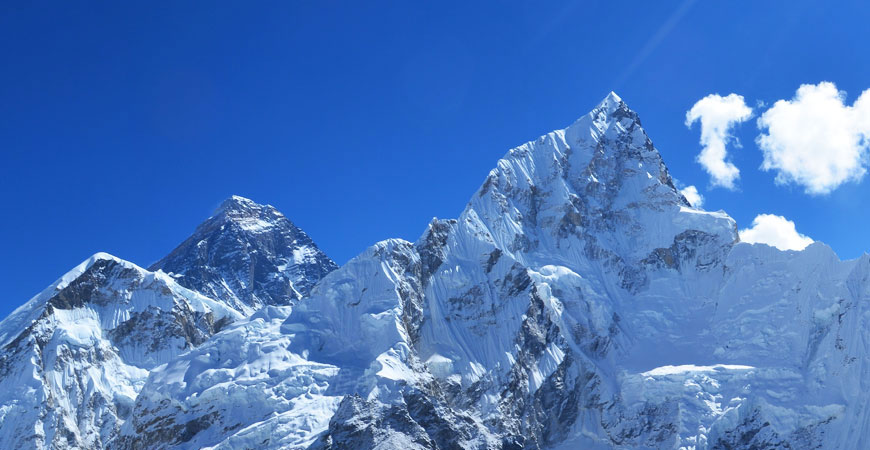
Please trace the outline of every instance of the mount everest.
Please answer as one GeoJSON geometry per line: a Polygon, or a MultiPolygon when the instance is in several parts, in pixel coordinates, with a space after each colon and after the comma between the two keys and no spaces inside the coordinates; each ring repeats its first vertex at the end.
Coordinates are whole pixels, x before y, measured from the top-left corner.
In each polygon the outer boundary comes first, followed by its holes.
{"type": "Polygon", "coordinates": [[[146,270],[106,254],[96,254],[0,322],[0,448],[143,448],[482,449],[665,448],[669,449],[864,448],[870,445],[870,419],[868,415],[870,256],[843,262],[825,244],[815,243],[799,253],[739,242],[736,224],[726,213],[697,210],[680,194],[636,114],[614,93],[574,124],[508,151],[456,219],[434,219],[416,242],[393,239],[377,243],[339,268],[304,233],[273,208],[232,196],[175,251],[146,270]]]}
{"type": "Polygon", "coordinates": [[[266,305],[287,305],[307,294],[313,285],[327,273],[337,268],[336,264],[321,251],[306,234],[271,206],[262,206],[242,197],[234,196],[225,201],[211,217],[199,226],[192,235],[168,255],[150,267],[151,271],[161,270],[170,274],[183,286],[228,303],[234,308],[248,315],[266,305]]]}

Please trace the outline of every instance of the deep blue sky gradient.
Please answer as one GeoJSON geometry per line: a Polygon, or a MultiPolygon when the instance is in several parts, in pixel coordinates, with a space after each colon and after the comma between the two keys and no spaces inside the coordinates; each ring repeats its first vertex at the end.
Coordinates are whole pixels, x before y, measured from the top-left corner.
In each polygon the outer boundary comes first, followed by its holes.
{"type": "Polygon", "coordinates": [[[700,187],[708,210],[725,209],[744,228],[759,213],[777,213],[795,221],[799,231],[831,245],[842,258],[853,258],[870,249],[870,181],[845,185],[827,197],[807,197],[801,189],[774,185],[774,174],[761,172],[754,119],[736,130],[744,146],[732,155],[742,174],[737,192],[709,188],[709,179],[697,163],[699,127],[685,128],[685,111],[709,93],[745,95],[748,103],[790,98],[800,84],[828,80],[849,93],[848,103],[870,85],[870,8],[862,3],[797,1],[533,2],[46,2],[0,4],[0,190],[3,200],[0,228],[0,318],[94,252],[103,250],[145,266],[172,250],[225,198],[234,193],[277,206],[341,264],[378,240],[395,236],[415,241],[432,217],[456,217],[498,159],[510,148],[573,122],[613,89],[637,112],[676,179],[700,187]]]}

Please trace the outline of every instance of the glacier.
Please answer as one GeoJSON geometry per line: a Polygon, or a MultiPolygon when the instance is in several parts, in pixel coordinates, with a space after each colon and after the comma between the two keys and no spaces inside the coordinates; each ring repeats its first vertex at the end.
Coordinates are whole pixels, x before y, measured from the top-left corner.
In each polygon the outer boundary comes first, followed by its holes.
{"type": "MultiPolygon", "coordinates": [[[[147,271],[112,258],[142,279],[156,279],[175,303],[159,303],[160,310],[191,310],[190,322],[201,324],[196,339],[168,340],[156,351],[146,351],[133,340],[99,338],[118,327],[118,305],[102,298],[130,296],[130,287],[90,297],[83,310],[72,296],[54,294],[82,274],[73,272],[0,323],[4,351],[14,342],[20,356],[0,358],[0,443],[22,447],[237,449],[614,449],[860,449],[870,447],[867,388],[870,255],[842,262],[828,246],[817,242],[798,252],[740,242],[735,221],[725,213],[693,208],[680,192],[636,114],[613,92],[590,112],[569,126],[507,151],[456,219],[433,219],[415,242],[391,239],[376,243],[341,267],[333,267],[319,251],[271,210],[235,196],[174,253],[147,271]],[[100,401],[23,400],[11,387],[24,378],[34,392],[45,392],[59,373],[84,373],[100,401]],[[61,364],[40,360],[42,334],[68,349],[61,364]],[[258,262],[250,246],[267,253],[267,264],[258,262]],[[264,268],[251,278],[238,266],[264,268]],[[97,352],[120,355],[98,364],[97,352]],[[93,305],[109,304],[111,315],[93,305]]],[[[164,320],[131,323],[130,334],[164,320]]]]}

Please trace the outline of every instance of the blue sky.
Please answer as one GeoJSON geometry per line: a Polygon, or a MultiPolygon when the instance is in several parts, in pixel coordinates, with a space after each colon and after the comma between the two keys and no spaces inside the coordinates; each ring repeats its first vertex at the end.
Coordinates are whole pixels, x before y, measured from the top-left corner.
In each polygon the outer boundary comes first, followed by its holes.
{"type": "Polygon", "coordinates": [[[798,231],[832,246],[842,258],[853,258],[870,249],[868,180],[844,183],[826,195],[808,195],[800,185],[777,185],[774,171],[762,171],[756,119],[774,101],[792,98],[800,85],[832,81],[850,104],[870,85],[870,8],[859,2],[764,1],[706,2],[364,2],[264,2],[256,4],[140,2],[4,4],[0,19],[0,190],[3,200],[0,316],[4,316],[93,252],[104,251],[146,266],[183,240],[225,198],[234,193],[277,206],[341,264],[376,241],[393,236],[415,240],[432,217],[456,217],[498,159],[509,148],[571,123],[614,89],[638,114],[676,179],[700,190],[708,210],[724,209],[746,228],[758,214],[777,214],[795,222],[798,231]],[[700,99],[712,93],[742,95],[754,116],[732,130],[742,147],[729,146],[730,159],[741,172],[733,190],[712,186],[709,176],[698,163],[700,125],[685,126],[686,112],[700,99]]]}

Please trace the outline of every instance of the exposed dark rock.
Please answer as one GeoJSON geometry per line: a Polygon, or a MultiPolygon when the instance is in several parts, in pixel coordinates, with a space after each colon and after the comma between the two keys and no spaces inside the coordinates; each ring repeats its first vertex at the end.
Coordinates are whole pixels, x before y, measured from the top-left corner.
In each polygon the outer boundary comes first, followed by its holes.
{"type": "Polygon", "coordinates": [[[337,267],[316,245],[307,234],[271,206],[257,204],[247,199],[234,196],[224,202],[210,218],[197,227],[194,233],[167,256],[151,266],[149,270],[162,270],[173,275],[179,284],[212,298],[225,301],[242,311],[246,308],[257,309],[264,305],[287,305],[306,295],[317,281],[337,267]]]}

